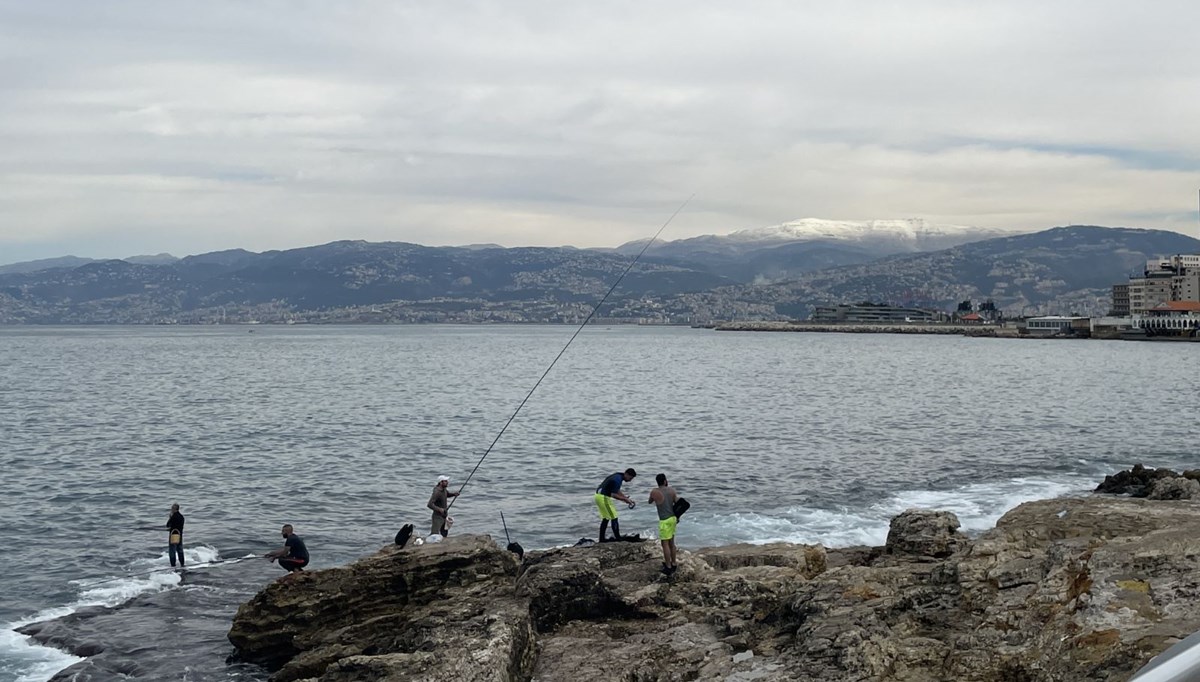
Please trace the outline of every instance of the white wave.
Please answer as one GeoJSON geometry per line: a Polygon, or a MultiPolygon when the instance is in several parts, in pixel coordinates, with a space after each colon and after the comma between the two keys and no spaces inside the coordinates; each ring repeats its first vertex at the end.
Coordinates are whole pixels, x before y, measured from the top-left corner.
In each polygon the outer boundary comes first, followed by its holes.
{"type": "Polygon", "coordinates": [[[890,521],[895,516],[910,508],[952,511],[958,516],[963,532],[976,533],[992,528],[1003,514],[1024,502],[1086,492],[1095,484],[1093,478],[1080,476],[1057,479],[1016,478],[1004,481],[974,484],[946,490],[903,490],[866,507],[826,509],[803,506],[792,507],[771,513],[746,511],[722,514],[697,512],[681,521],[681,539],[691,546],[707,546],[743,542],[754,544],[784,542],[819,544],[833,548],[859,545],[878,546],[885,544],[890,521]]]}
{"type": "Polygon", "coordinates": [[[42,611],[25,619],[6,624],[0,632],[0,677],[18,682],[44,682],[59,671],[84,660],[58,649],[41,646],[26,636],[16,632],[16,629],[33,623],[66,616],[76,610],[71,607],[62,607],[42,611]]]}
{"type": "MultiPolygon", "coordinates": [[[[115,607],[141,595],[164,591],[181,584],[181,576],[170,569],[168,553],[164,551],[160,556],[153,558],[141,558],[131,561],[127,567],[135,575],[103,577],[72,582],[80,591],[75,601],[65,606],[44,610],[24,619],[4,625],[0,633],[0,676],[19,682],[42,682],[82,659],[55,648],[43,646],[15,630],[23,626],[67,616],[82,608],[96,606],[115,607]]],[[[184,550],[185,561],[189,564],[203,564],[221,560],[219,551],[211,546],[198,545],[184,550]]]]}

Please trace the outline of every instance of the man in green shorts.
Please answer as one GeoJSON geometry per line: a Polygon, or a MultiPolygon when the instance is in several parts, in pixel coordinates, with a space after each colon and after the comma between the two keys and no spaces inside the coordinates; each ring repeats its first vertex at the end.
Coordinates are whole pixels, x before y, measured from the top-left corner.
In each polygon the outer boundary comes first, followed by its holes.
{"type": "Polygon", "coordinates": [[[616,508],[613,502],[613,498],[625,502],[631,509],[636,505],[633,501],[620,491],[622,484],[633,480],[636,476],[636,471],[631,467],[622,472],[617,472],[606,477],[596,491],[594,497],[601,519],[599,534],[599,542],[605,542],[608,525],[611,521],[615,540],[621,539],[616,508]]]}
{"type": "Polygon", "coordinates": [[[674,505],[678,498],[676,491],[669,485],[665,474],[661,473],[656,476],[657,488],[650,490],[649,502],[656,505],[659,521],[658,531],[663,551],[664,561],[663,572],[669,575],[674,573],[677,567],[676,560],[675,534],[677,521],[674,511],[674,505]]]}

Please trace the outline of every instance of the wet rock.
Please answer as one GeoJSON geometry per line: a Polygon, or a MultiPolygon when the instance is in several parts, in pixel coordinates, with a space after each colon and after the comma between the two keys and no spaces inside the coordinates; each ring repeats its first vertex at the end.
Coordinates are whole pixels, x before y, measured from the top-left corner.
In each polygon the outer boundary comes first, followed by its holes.
{"type": "Polygon", "coordinates": [[[1129,470],[1122,471],[1112,475],[1108,475],[1102,483],[1098,485],[1094,492],[1101,493],[1127,495],[1134,497],[1146,497],[1149,493],[1150,487],[1156,480],[1164,478],[1174,478],[1180,475],[1167,468],[1146,468],[1139,462],[1129,470]]]}

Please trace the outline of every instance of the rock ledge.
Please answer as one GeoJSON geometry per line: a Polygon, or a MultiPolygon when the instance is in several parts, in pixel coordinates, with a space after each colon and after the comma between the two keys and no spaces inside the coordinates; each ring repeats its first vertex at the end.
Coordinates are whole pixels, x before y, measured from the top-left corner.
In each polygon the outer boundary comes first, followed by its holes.
{"type": "Polygon", "coordinates": [[[269,667],[274,681],[550,680],[613,679],[647,682],[684,680],[775,681],[802,679],[995,682],[1123,680],[1172,643],[1200,629],[1200,505],[1192,502],[1094,496],[1029,502],[1007,513],[993,529],[972,540],[961,535],[954,514],[911,509],[893,520],[886,547],[837,549],[783,544],[711,548],[683,554],[676,576],[662,576],[657,543],[617,543],[528,553],[523,564],[485,536],[464,536],[420,547],[388,547],[349,566],[308,573],[290,583],[270,585],[239,610],[228,637],[242,658],[269,667]]]}

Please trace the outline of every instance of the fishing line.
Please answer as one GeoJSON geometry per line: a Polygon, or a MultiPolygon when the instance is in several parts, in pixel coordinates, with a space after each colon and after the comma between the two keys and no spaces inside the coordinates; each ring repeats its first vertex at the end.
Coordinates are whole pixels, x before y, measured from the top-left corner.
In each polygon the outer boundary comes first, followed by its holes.
{"type": "Polygon", "coordinates": [[[624,278],[638,262],[650,246],[673,220],[690,202],[695,195],[693,194],[676,209],[650,240],[646,243],[613,284],[601,300],[597,303],[584,321],[577,329],[513,412],[472,470],[458,490],[456,495],[448,501],[446,509],[447,513],[461,494],[478,469],[524,406],[585,326],[586,326],[624,278]]]}
{"type": "MultiPolygon", "coordinates": [[[[133,573],[122,576],[85,583],[80,583],[78,586],[85,589],[89,589],[95,586],[134,578],[150,576],[155,574],[171,572],[174,567],[161,567],[137,573],[133,573]]],[[[262,557],[256,555],[238,558],[219,560],[180,567],[187,570],[210,567],[220,565],[232,564],[262,557]]]]}

